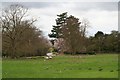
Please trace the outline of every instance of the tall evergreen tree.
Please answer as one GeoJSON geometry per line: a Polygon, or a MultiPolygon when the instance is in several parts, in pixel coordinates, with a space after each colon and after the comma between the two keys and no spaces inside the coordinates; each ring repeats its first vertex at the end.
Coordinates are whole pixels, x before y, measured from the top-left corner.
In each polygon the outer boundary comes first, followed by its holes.
{"type": "Polygon", "coordinates": [[[56,25],[54,25],[52,30],[50,31],[53,32],[47,35],[51,38],[61,38],[62,36],[62,29],[61,31],[62,28],[65,24],[65,22],[67,18],[67,12],[65,12],[59,15],[57,15],[58,17],[56,20],[56,25]]]}

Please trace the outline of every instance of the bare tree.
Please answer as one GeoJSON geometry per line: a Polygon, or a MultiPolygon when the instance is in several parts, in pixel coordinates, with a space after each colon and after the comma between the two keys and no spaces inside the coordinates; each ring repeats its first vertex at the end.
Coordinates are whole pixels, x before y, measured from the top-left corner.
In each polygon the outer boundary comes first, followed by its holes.
{"type": "Polygon", "coordinates": [[[23,7],[22,5],[14,4],[16,5],[11,5],[7,8],[5,8],[2,12],[2,17],[0,18],[2,23],[2,27],[3,43],[3,48],[9,49],[9,52],[11,49],[11,52],[10,53],[13,58],[16,57],[16,46],[19,40],[22,36],[21,34],[29,27],[26,27],[22,28],[20,27],[24,25],[25,27],[27,23],[27,26],[31,26],[36,20],[30,20],[24,21],[27,13],[28,9],[23,7]]]}
{"type": "Polygon", "coordinates": [[[85,18],[84,18],[81,23],[80,30],[81,32],[83,37],[85,37],[86,36],[87,28],[90,27],[90,22],[85,18]]]}
{"type": "Polygon", "coordinates": [[[66,25],[64,26],[62,30],[63,30],[63,37],[65,41],[65,47],[66,45],[68,50],[67,51],[72,53],[73,54],[74,54],[81,49],[82,43],[81,44],[81,39],[82,39],[80,31],[79,32],[80,27],[79,27],[81,23],[80,21],[79,23],[79,19],[71,15],[71,16],[68,17],[66,21],[66,25]]]}

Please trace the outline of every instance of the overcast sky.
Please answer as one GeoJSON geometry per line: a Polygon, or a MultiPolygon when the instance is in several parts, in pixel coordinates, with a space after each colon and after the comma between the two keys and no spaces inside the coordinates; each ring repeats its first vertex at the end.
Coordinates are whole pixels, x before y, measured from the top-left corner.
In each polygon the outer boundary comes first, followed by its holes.
{"type": "MultiPolygon", "coordinates": [[[[19,3],[29,8],[29,10],[28,14],[32,17],[36,18],[39,20],[34,24],[44,32],[45,36],[47,36],[50,32],[52,28],[52,25],[55,25],[55,20],[57,17],[56,15],[64,12],[68,12],[68,15],[72,15],[80,19],[80,21],[85,18],[90,22],[90,26],[92,26],[88,28],[87,36],[92,35],[92,36],[98,31],[103,31],[105,33],[110,33],[110,31],[114,30],[118,30],[118,3],[116,2],[33,2],[21,2],[23,3],[19,3]]],[[[6,2],[8,3],[2,3],[2,7],[4,7],[15,3],[10,3],[6,2]]]]}

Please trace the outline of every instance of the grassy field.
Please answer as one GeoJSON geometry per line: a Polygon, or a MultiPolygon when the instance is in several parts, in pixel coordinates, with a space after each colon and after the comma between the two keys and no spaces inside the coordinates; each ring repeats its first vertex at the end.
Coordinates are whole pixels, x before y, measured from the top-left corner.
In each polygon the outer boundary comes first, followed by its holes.
{"type": "Polygon", "coordinates": [[[50,60],[46,60],[42,58],[34,59],[4,59],[2,63],[2,77],[5,78],[117,78],[118,76],[118,55],[116,54],[99,54],[97,55],[87,55],[77,56],[63,55],[59,55],[50,60]]]}

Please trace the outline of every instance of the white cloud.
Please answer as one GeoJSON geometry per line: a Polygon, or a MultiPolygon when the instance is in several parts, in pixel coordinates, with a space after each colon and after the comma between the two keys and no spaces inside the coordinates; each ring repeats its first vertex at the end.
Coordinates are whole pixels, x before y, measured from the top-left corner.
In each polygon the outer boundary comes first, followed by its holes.
{"type": "Polygon", "coordinates": [[[63,12],[68,12],[68,15],[72,15],[79,18],[81,21],[83,18],[87,18],[89,21],[91,25],[91,28],[88,28],[88,35],[92,35],[96,33],[96,32],[100,30],[101,31],[105,32],[106,33],[110,33],[111,30],[118,30],[118,14],[116,10],[112,10],[112,11],[110,10],[106,11],[108,10],[103,10],[97,9],[99,10],[95,9],[91,9],[86,11],[82,10],[76,10],[75,8],[75,4],[70,3],[64,4],[66,3],[62,4],[56,7],[52,7],[48,8],[50,7],[42,8],[34,8],[30,9],[30,15],[37,17],[35,18],[41,17],[37,20],[39,21],[35,24],[46,33],[45,34],[46,36],[49,32],[50,34],[51,28],[52,30],[52,25],[55,25],[55,19],[57,18],[57,14],[59,14],[63,12]]]}
{"type": "Polygon", "coordinates": [[[120,0],[1,0],[1,2],[118,2],[120,0]]]}
{"type": "Polygon", "coordinates": [[[98,31],[100,31],[98,30],[102,31],[106,33],[110,33],[111,30],[118,30],[118,12],[116,11],[103,11],[93,10],[91,11],[90,11],[83,16],[86,16],[87,17],[91,24],[91,28],[89,29],[89,33],[94,34],[98,31]]]}
{"type": "MultiPolygon", "coordinates": [[[[82,3],[78,2],[77,3],[73,2],[65,2],[55,3],[51,2],[46,4],[52,4],[50,5],[40,5],[43,7],[38,7],[38,5],[36,9],[36,7],[31,7],[29,11],[29,14],[33,17],[37,18],[39,20],[36,22],[36,26],[42,30],[43,30],[44,34],[47,36],[50,32],[52,28],[52,25],[55,25],[55,19],[57,18],[57,14],[60,14],[64,12],[68,12],[68,15],[72,15],[80,19],[80,22],[83,18],[87,18],[89,21],[91,25],[91,28],[88,28],[88,35],[92,35],[96,33],[96,32],[100,30],[101,31],[105,32],[106,33],[110,33],[111,30],[118,30],[118,18],[117,3],[111,3],[107,2],[99,3],[100,2],[96,3],[87,3],[89,2],[85,3],[86,2],[82,3]]],[[[33,5],[31,6],[35,6],[37,5],[33,5]]]]}

